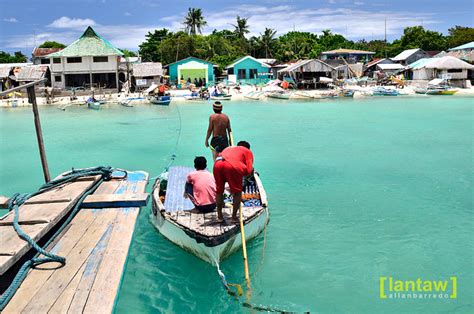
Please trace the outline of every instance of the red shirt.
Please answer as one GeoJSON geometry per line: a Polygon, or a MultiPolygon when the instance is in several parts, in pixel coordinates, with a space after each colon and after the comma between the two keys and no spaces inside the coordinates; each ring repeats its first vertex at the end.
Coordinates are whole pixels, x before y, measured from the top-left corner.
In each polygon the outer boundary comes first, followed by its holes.
{"type": "Polygon", "coordinates": [[[245,147],[241,146],[232,146],[226,148],[220,155],[228,162],[232,165],[232,167],[238,171],[242,176],[247,176],[251,174],[253,167],[253,155],[251,151],[245,147]]]}

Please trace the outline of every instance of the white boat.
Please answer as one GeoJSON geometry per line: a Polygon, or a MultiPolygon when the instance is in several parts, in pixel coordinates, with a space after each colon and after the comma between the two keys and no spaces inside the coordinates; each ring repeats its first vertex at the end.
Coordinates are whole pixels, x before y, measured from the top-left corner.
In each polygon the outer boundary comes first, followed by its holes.
{"type": "Polygon", "coordinates": [[[158,105],[163,105],[167,106],[169,105],[171,101],[171,97],[169,96],[148,96],[148,101],[153,104],[158,105]]]}
{"type": "MultiPolygon", "coordinates": [[[[217,265],[221,261],[241,248],[242,244],[239,225],[233,224],[224,224],[217,222],[217,212],[202,214],[189,211],[194,207],[190,201],[183,198],[184,184],[187,174],[194,169],[185,167],[170,167],[168,174],[168,178],[165,192],[160,190],[161,180],[157,179],[154,185],[152,195],[153,201],[151,218],[154,225],[163,236],[180,247],[213,265],[217,265]]],[[[246,241],[250,241],[263,231],[269,220],[269,213],[266,194],[259,176],[255,174],[255,181],[252,195],[253,199],[245,202],[242,208],[246,241]]],[[[224,218],[229,221],[232,209],[230,205],[223,209],[224,218]]]]}
{"type": "Polygon", "coordinates": [[[276,92],[271,92],[267,93],[267,97],[281,99],[289,99],[291,95],[291,93],[282,91],[274,91],[276,92]]]}
{"type": "Polygon", "coordinates": [[[263,98],[264,92],[260,91],[254,91],[249,93],[243,96],[246,97],[244,98],[255,100],[259,100],[263,98]]]}
{"type": "Polygon", "coordinates": [[[195,101],[206,101],[209,99],[207,98],[203,98],[199,96],[191,96],[187,95],[189,96],[184,96],[185,101],[186,100],[195,101]]]}
{"type": "Polygon", "coordinates": [[[220,95],[216,95],[212,96],[211,94],[210,99],[213,100],[231,100],[232,96],[233,95],[227,94],[218,94],[220,95]]]}

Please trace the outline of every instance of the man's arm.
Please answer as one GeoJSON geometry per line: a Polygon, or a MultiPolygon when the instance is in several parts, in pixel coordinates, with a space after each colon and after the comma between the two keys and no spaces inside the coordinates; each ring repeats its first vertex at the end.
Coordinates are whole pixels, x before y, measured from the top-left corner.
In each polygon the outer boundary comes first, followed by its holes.
{"type": "Polygon", "coordinates": [[[210,116],[209,120],[209,124],[206,136],[205,143],[205,147],[209,147],[209,143],[208,142],[212,132],[213,127],[212,126],[212,119],[210,116]]]}
{"type": "Polygon", "coordinates": [[[249,150],[245,155],[245,159],[246,171],[248,177],[253,171],[253,153],[249,150]]]}
{"type": "Polygon", "coordinates": [[[230,119],[228,119],[227,128],[228,137],[229,141],[229,143],[232,147],[234,145],[233,140],[232,132],[230,123],[230,119]]]}

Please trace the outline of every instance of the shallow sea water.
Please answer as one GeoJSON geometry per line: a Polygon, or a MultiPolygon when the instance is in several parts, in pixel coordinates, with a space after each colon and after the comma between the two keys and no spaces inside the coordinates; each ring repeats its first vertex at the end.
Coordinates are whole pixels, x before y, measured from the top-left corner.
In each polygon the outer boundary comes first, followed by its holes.
{"type": "MultiPolygon", "coordinates": [[[[269,197],[271,219],[266,233],[247,245],[253,290],[251,303],[291,311],[308,311],[324,313],[362,312],[474,312],[474,290],[473,261],[474,254],[473,173],[473,98],[450,97],[380,98],[359,100],[232,102],[224,103],[224,110],[231,118],[235,140],[245,139],[251,143],[255,158],[255,167],[260,173],[269,197]],[[448,280],[450,276],[457,276],[458,299],[438,300],[380,300],[378,279],[382,276],[406,280],[448,280]]],[[[176,103],[168,107],[143,105],[127,108],[117,105],[109,105],[101,111],[88,110],[83,107],[70,107],[64,112],[52,107],[40,108],[47,156],[52,176],[71,168],[105,165],[149,172],[151,177],[158,175],[168,163],[173,152],[177,157],[174,165],[191,165],[196,155],[212,156],[204,146],[204,138],[211,107],[208,103],[176,103]]],[[[125,274],[115,311],[121,313],[173,312],[178,313],[237,312],[248,311],[225,293],[214,267],[185,252],[162,237],[149,222],[149,208],[143,208],[137,224],[125,274]]],[[[43,182],[31,108],[0,109],[0,194],[9,195],[15,192],[32,192],[43,182]]],[[[244,284],[241,253],[236,253],[221,264],[229,282],[244,284]]]]}

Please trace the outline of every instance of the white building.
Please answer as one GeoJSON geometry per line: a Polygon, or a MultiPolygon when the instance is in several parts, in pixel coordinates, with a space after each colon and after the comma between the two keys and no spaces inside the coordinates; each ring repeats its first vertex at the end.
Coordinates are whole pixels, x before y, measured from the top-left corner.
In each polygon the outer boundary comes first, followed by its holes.
{"type": "Polygon", "coordinates": [[[123,54],[122,52],[100,36],[89,26],[80,38],[62,50],[48,55],[51,60],[52,83],[54,87],[59,88],[83,87],[86,88],[108,88],[119,89],[118,75],[120,58],[123,54]]]}

